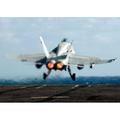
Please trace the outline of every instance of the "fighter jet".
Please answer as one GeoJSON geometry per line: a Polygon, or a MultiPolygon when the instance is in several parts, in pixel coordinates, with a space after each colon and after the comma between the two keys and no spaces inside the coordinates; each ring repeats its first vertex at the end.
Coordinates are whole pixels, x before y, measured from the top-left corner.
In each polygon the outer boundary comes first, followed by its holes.
{"type": "Polygon", "coordinates": [[[93,57],[77,55],[73,47],[72,42],[68,42],[66,38],[65,38],[59,43],[57,47],[56,47],[52,50],[49,52],[46,46],[42,37],[40,35],[40,39],[44,52],[44,53],[29,55],[19,55],[18,58],[20,61],[25,62],[30,62],[34,63],[35,67],[38,69],[42,68],[43,65],[45,65],[48,71],[46,72],[48,73],[43,73],[43,79],[46,79],[50,74],[53,70],[58,71],[56,70],[63,71],[63,70],[68,71],[68,72],[73,81],[77,80],[76,79],[76,74],[71,72],[71,65],[72,65],[76,66],[78,70],[82,70],[85,66],[85,65],[89,65],[89,66],[91,69],[95,66],[93,65],[99,64],[110,63],[116,60],[117,59],[101,59],[97,57],[93,57]]]}

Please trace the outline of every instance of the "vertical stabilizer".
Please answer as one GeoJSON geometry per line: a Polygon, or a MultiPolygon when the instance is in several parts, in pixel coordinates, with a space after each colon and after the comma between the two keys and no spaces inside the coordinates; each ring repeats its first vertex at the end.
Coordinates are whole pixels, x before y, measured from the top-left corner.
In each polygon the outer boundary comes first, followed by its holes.
{"type": "Polygon", "coordinates": [[[49,58],[49,56],[50,56],[46,46],[42,37],[40,36],[41,43],[43,47],[43,49],[47,58],[49,58]]]}

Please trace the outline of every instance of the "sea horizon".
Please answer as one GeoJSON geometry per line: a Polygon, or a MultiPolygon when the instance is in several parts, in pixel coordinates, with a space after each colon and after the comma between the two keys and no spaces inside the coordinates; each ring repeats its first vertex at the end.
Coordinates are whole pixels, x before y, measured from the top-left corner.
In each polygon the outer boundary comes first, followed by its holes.
{"type": "Polygon", "coordinates": [[[120,76],[85,76],[87,77],[83,76],[79,76],[81,77],[77,77],[76,80],[77,81],[73,81],[71,78],[67,77],[50,77],[46,80],[44,80],[41,78],[30,77],[20,78],[13,78],[15,79],[11,78],[10,79],[8,78],[0,78],[0,86],[11,86],[24,85],[22,86],[27,85],[39,85],[37,86],[42,85],[70,85],[74,84],[89,85],[120,85],[120,76]]]}

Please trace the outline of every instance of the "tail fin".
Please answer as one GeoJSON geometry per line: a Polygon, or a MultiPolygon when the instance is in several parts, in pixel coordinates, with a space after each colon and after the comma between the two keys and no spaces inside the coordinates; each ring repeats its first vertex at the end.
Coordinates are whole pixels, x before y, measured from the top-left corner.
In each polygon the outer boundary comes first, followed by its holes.
{"type": "Polygon", "coordinates": [[[44,42],[43,38],[40,36],[41,43],[43,47],[43,49],[47,58],[49,58],[50,55],[44,42]]]}

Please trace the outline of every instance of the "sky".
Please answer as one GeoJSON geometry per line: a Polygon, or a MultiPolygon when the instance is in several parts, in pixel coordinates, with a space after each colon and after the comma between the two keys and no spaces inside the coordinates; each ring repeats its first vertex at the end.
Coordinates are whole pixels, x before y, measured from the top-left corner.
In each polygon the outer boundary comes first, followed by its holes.
{"type": "MultiPolygon", "coordinates": [[[[16,56],[23,54],[28,54],[41,53],[43,52],[42,47],[40,43],[39,36],[43,37],[48,48],[50,50],[55,47],[56,47],[59,42],[64,38],[66,38],[70,41],[74,41],[73,43],[76,53],[80,55],[95,56],[102,58],[118,58],[116,61],[110,64],[96,65],[93,69],[89,69],[89,66],[87,66],[81,71],[77,70],[76,66],[71,67],[73,68],[73,72],[77,72],[77,76],[119,76],[120,74],[120,58],[119,60],[120,54],[120,18],[101,18],[103,17],[98,18],[90,17],[63,18],[61,17],[57,18],[51,17],[45,18],[39,17],[35,18],[27,18],[17,17],[19,18],[14,17],[9,18],[5,17],[7,18],[0,18],[0,78],[14,78],[18,77],[22,78],[27,77],[38,77],[42,78],[42,73],[48,70],[44,67],[40,70],[35,68],[34,64],[32,63],[23,63],[15,59],[15,55],[16,56]]],[[[57,71],[59,72],[54,73],[53,71],[52,76],[56,75],[57,76],[68,76],[68,73],[64,72],[65,71],[61,72],[57,71]]]]}

